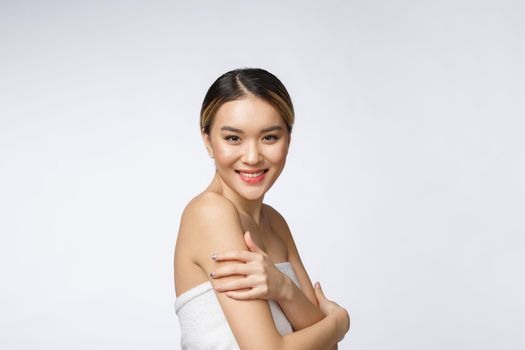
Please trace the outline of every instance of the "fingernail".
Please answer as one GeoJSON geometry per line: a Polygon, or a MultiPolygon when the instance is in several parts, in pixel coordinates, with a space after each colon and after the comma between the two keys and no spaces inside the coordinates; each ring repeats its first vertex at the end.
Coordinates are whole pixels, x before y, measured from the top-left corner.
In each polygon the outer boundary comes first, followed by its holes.
{"type": "Polygon", "coordinates": [[[212,260],[216,260],[217,255],[215,254],[214,253],[211,257],[212,260]]]}
{"type": "Polygon", "coordinates": [[[316,282],[315,285],[316,288],[320,288],[320,283],[318,282],[316,282]]]}

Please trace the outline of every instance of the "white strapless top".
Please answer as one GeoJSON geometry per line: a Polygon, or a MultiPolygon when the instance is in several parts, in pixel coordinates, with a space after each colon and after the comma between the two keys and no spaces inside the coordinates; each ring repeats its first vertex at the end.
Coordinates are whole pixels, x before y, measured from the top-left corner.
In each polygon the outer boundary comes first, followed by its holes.
{"type": "MultiPolygon", "coordinates": [[[[214,290],[212,284],[208,281],[194,287],[180,295],[175,302],[175,311],[178,317],[181,331],[181,350],[202,350],[206,349],[223,350],[240,349],[225,317],[214,290]]],[[[293,330],[288,320],[279,305],[273,300],[268,301],[275,325],[281,335],[291,334],[293,330]]],[[[300,288],[299,283],[290,262],[286,262],[274,264],[279,270],[285,274],[300,288]]]]}

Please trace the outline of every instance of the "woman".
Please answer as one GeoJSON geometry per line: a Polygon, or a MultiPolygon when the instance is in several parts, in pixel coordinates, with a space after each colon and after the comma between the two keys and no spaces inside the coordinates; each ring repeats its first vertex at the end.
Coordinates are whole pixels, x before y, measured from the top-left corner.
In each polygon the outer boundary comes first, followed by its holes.
{"type": "Polygon", "coordinates": [[[176,310],[181,328],[182,349],[334,349],[349,329],[350,319],[345,309],[325,298],[319,285],[313,286],[303,265],[286,221],[276,210],[263,202],[264,195],[277,179],[284,167],[290,143],[294,116],[292,102],[285,87],[273,74],[261,69],[238,69],[226,73],[217,79],[208,90],[202,106],[200,123],[202,136],[209,155],[215,160],[216,171],[211,184],[188,204],[182,215],[175,253],[176,310]]]}

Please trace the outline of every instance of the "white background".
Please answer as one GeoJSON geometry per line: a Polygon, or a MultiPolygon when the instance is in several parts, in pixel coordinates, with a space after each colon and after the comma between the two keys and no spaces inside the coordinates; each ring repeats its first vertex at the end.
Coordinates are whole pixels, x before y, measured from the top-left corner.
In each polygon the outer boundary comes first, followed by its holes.
{"type": "Polygon", "coordinates": [[[187,1],[0,1],[0,349],[178,349],[180,329],[174,312],[173,253],[181,211],[190,199],[205,188],[213,176],[213,166],[199,138],[198,113],[207,88],[220,74],[238,67],[263,67],[278,76],[288,88],[298,113],[286,169],[265,199],[286,217],[313,282],[320,280],[328,297],[351,310],[352,328],[339,349],[524,349],[525,316],[525,252],[524,67],[525,7],[523,1],[187,1]]]}

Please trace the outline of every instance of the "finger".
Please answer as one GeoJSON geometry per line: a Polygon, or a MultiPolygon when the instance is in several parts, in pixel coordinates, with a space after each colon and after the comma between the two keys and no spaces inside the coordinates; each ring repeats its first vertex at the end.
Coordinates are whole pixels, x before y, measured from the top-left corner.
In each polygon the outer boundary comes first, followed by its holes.
{"type": "Polygon", "coordinates": [[[320,298],[325,299],[327,299],[326,298],[319,282],[316,282],[314,286],[314,290],[317,298],[319,300],[320,298]]]}
{"type": "Polygon", "coordinates": [[[236,264],[225,266],[218,268],[210,273],[210,277],[214,278],[218,278],[233,275],[247,275],[255,272],[253,266],[248,264],[242,263],[236,263],[236,264]]]}
{"type": "Polygon", "coordinates": [[[212,259],[216,261],[236,260],[244,262],[247,262],[253,260],[256,255],[257,254],[247,251],[242,250],[240,251],[229,251],[221,253],[217,253],[212,255],[212,259]]]}
{"type": "Polygon", "coordinates": [[[224,293],[227,296],[233,299],[240,300],[250,300],[259,299],[263,296],[262,295],[257,289],[252,289],[248,291],[231,291],[224,293]]]}
{"type": "Polygon", "coordinates": [[[232,281],[217,283],[214,285],[214,289],[218,292],[222,292],[233,291],[241,289],[251,288],[255,284],[250,279],[246,278],[241,278],[243,279],[239,279],[232,281]]]}
{"type": "Polygon", "coordinates": [[[250,232],[249,231],[246,231],[245,235],[244,233],[244,239],[246,244],[250,251],[255,252],[256,252],[260,253],[264,251],[254,242],[250,232]]]}

